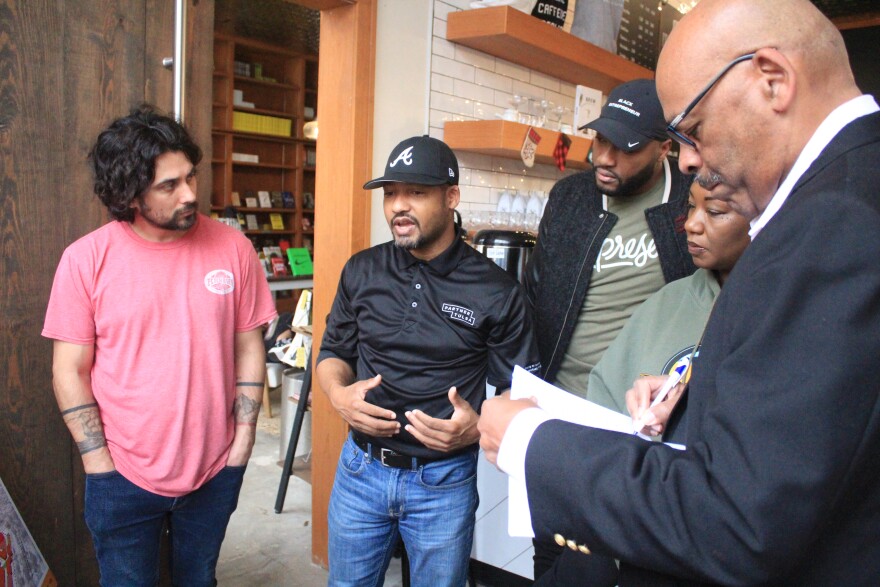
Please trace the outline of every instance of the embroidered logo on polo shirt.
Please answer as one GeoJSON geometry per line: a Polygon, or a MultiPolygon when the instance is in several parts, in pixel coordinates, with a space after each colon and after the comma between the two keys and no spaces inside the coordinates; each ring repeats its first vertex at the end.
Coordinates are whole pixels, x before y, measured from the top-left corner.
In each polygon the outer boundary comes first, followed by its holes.
{"type": "Polygon", "coordinates": [[[218,269],[210,272],[205,276],[204,281],[205,286],[210,292],[221,295],[226,295],[232,293],[234,289],[234,276],[229,270],[218,269]]]}
{"type": "Polygon", "coordinates": [[[451,319],[459,321],[467,324],[470,326],[474,326],[475,322],[474,314],[473,310],[468,309],[461,306],[447,303],[442,303],[442,312],[449,314],[451,319]]]}

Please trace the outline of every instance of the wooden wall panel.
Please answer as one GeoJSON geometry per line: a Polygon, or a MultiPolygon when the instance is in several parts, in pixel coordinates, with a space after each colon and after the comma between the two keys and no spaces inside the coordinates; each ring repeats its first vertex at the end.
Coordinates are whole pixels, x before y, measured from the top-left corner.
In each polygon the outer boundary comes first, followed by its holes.
{"type": "MultiPolygon", "coordinates": [[[[151,65],[147,56],[173,53],[173,48],[156,46],[158,31],[173,31],[173,0],[105,0],[0,0],[0,247],[0,447],[0,474],[36,541],[61,585],[96,585],[98,581],[91,541],[82,519],[83,479],[81,462],[57,410],[51,384],[51,343],[40,335],[54,271],[64,247],[106,221],[106,213],[94,195],[86,155],[98,132],[114,119],[147,99],[157,99],[166,89],[158,76],[169,72],[151,65]]],[[[192,127],[209,160],[213,2],[190,0],[191,38],[198,52],[190,57],[192,127]]],[[[199,189],[207,203],[210,178],[199,189]]]]}
{"type": "MultiPolygon", "coordinates": [[[[324,333],[325,320],[333,301],[342,267],[352,254],[369,246],[370,194],[361,188],[372,175],[372,137],[375,54],[376,6],[375,0],[360,0],[356,5],[326,10],[321,13],[321,42],[318,103],[320,137],[317,143],[315,252],[316,271],[313,304],[314,341],[316,350],[324,333]]],[[[327,509],[339,453],[347,432],[346,424],[331,406],[325,395],[315,383],[312,398],[313,419],[312,504],[312,558],[314,563],[327,567],[327,509]]]]}
{"type": "MultiPolygon", "coordinates": [[[[145,41],[143,0],[67,2],[64,18],[65,48],[62,61],[65,99],[63,153],[65,172],[70,179],[61,200],[63,204],[54,210],[53,222],[65,227],[52,245],[57,249],[52,258],[55,263],[68,244],[107,221],[106,212],[92,191],[92,176],[87,163],[87,154],[98,134],[110,121],[124,114],[143,100],[144,88],[143,48],[145,41]]],[[[79,455],[66,433],[66,428],[61,428],[65,433],[54,437],[53,443],[67,443],[73,474],[71,501],[75,531],[72,541],[76,555],[76,584],[81,585],[96,585],[99,578],[91,539],[83,518],[84,476],[79,455]]],[[[48,410],[47,415],[60,422],[56,409],[48,410]]],[[[46,349],[51,349],[51,341],[45,341],[46,349]]],[[[48,383],[51,387],[51,372],[48,383]]]]}

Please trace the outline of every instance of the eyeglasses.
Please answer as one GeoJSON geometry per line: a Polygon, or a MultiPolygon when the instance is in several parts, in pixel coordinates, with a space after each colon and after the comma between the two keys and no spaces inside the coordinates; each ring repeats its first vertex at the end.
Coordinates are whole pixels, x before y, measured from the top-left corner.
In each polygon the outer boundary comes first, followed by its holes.
{"type": "Polygon", "coordinates": [[[752,59],[756,53],[750,53],[736,58],[723,68],[707,85],[683,111],[668,124],[666,129],[669,136],[678,142],[696,148],[695,142],[689,137],[676,129],[682,121],[696,106],[722,77],[737,64],[752,59]]]}

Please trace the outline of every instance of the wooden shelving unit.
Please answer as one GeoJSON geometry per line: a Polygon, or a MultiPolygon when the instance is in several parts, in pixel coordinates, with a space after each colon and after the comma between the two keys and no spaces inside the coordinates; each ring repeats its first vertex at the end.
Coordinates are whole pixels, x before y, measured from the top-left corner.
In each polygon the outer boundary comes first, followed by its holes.
{"type": "MultiPolygon", "coordinates": [[[[501,120],[482,120],[480,121],[447,121],[444,126],[444,141],[454,150],[474,152],[513,159],[518,159],[529,127],[524,124],[501,120]]],[[[537,163],[555,165],[553,154],[560,132],[544,128],[534,128],[542,139],[538,144],[535,158],[537,163]]],[[[568,135],[572,142],[567,156],[566,167],[573,169],[587,169],[586,157],[592,142],[585,138],[568,135]]]]}
{"type": "Polygon", "coordinates": [[[232,193],[237,191],[242,205],[235,207],[236,213],[256,215],[261,230],[244,230],[259,251],[264,246],[278,245],[284,240],[294,247],[304,247],[313,252],[313,243],[315,170],[313,158],[316,142],[303,137],[303,123],[317,116],[317,56],[298,53],[250,39],[215,33],[212,112],[213,172],[214,182],[211,201],[211,210],[221,215],[233,205],[232,193]],[[290,126],[290,135],[270,134],[235,127],[234,116],[238,112],[267,116],[290,126]],[[247,207],[244,203],[245,195],[254,195],[260,191],[292,193],[293,206],[287,207],[247,207]],[[284,230],[265,230],[271,213],[282,214],[284,230]],[[233,160],[233,153],[256,155],[259,162],[233,160]],[[236,70],[235,61],[249,64],[250,76],[236,70]],[[252,107],[235,102],[234,90],[242,91],[243,101],[254,103],[252,107]],[[304,196],[310,205],[304,208],[304,196]]]}
{"type": "MultiPolygon", "coordinates": [[[[563,31],[525,13],[507,6],[501,6],[452,12],[448,15],[446,39],[574,84],[586,85],[607,93],[620,84],[634,79],[655,77],[652,71],[563,31]]],[[[451,148],[514,159],[518,159],[529,126],[504,120],[482,120],[478,121],[449,121],[444,124],[444,140],[451,148]]],[[[586,157],[592,142],[579,136],[568,136],[573,140],[565,163],[568,168],[580,169],[587,168],[586,157]]],[[[555,164],[553,153],[558,137],[558,131],[535,128],[541,138],[537,148],[536,161],[545,164],[555,164]]]]}
{"type": "Polygon", "coordinates": [[[601,90],[605,94],[621,83],[640,78],[654,78],[654,72],[550,25],[521,11],[505,6],[500,6],[452,12],[448,16],[446,39],[470,47],[571,83],[584,85],[601,90]]]}

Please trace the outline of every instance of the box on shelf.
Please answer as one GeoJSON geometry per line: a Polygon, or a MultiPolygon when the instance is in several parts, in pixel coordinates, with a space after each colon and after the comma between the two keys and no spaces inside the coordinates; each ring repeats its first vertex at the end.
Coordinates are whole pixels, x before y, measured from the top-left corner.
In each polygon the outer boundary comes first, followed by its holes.
{"type": "Polygon", "coordinates": [[[584,125],[599,117],[601,109],[603,105],[603,96],[601,91],[596,89],[580,85],[576,86],[573,132],[578,135],[591,139],[595,138],[595,132],[589,129],[583,130],[578,130],[584,125]]]}
{"type": "Polygon", "coordinates": [[[246,77],[250,77],[251,73],[251,67],[249,63],[244,62],[235,60],[234,63],[234,75],[239,76],[246,77]]]}
{"type": "Polygon", "coordinates": [[[313,275],[313,265],[309,251],[305,248],[289,248],[287,251],[288,258],[291,269],[294,276],[309,275],[313,275]]]}
{"type": "Polygon", "coordinates": [[[255,154],[237,153],[234,152],[232,155],[232,160],[238,162],[255,163],[259,163],[259,156],[255,154]]]}
{"type": "Polygon", "coordinates": [[[247,132],[289,137],[291,132],[291,120],[283,118],[235,111],[233,114],[233,130],[247,132]]]}

